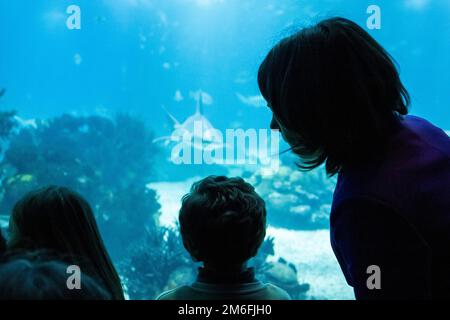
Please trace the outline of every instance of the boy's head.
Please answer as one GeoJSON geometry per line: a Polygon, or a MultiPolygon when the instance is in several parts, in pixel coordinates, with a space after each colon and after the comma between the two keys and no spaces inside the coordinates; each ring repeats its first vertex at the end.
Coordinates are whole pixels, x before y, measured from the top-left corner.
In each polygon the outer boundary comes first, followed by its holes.
{"type": "Polygon", "coordinates": [[[253,187],[240,178],[229,178],[222,176],[211,176],[193,184],[189,193],[183,197],[179,217],[180,227],[184,245],[194,259],[210,264],[226,268],[226,267],[245,263],[249,259],[255,256],[264,239],[266,231],[266,215],[265,202],[255,191],[253,187]]]}

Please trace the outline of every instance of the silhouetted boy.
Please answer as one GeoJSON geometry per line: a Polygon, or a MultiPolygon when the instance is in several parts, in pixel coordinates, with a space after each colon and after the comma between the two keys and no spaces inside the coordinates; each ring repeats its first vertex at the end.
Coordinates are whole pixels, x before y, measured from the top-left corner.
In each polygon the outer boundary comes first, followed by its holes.
{"type": "Polygon", "coordinates": [[[266,212],[264,200],[257,194],[252,186],[240,178],[229,178],[221,176],[211,176],[194,184],[188,194],[183,197],[179,217],[180,227],[184,245],[195,261],[203,261],[204,267],[199,269],[197,280],[192,285],[180,287],[160,295],[156,300],[289,300],[290,296],[283,290],[271,284],[263,284],[255,278],[254,268],[247,268],[247,261],[255,256],[264,239],[266,232],[266,212]]]}

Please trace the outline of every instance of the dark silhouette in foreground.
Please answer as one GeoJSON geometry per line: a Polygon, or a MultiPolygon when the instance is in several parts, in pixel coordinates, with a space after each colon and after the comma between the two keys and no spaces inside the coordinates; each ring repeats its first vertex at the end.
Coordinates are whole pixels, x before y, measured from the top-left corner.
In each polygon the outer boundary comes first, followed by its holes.
{"type": "Polygon", "coordinates": [[[0,256],[4,254],[6,250],[6,241],[4,237],[3,236],[1,229],[0,230],[0,256]]]}
{"type": "Polygon", "coordinates": [[[450,140],[445,132],[423,119],[407,115],[410,98],[401,80],[392,57],[365,31],[352,21],[341,18],[332,18],[301,30],[278,43],[269,53],[260,66],[258,77],[259,87],[273,114],[271,129],[278,129],[300,159],[299,167],[308,170],[324,165],[328,175],[339,174],[331,211],[331,244],[349,285],[353,286],[357,299],[409,299],[450,298],[450,209],[450,140]],[[379,266],[381,286],[373,279],[374,288],[366,282],[373,273],[371,266],[379,266]]]}
{"type": "Polygon", "coordinates": [[[265,203],[257,194],[252,186],[240,178],[228,178],[221,176],[212,176],[193,184],[190,193],[183,197],[179,216],[180,228],[184,246],[191,255],[194,260],[203,262],[204,267],[199,269],[197,280],[192,285],[180,287],[162,294],[156,299],[161,300],[290,300],[289,295],[283,290],[271,284],[264,284],[256,279],[254,268],[247,268],[247,261],[255,256],[264,239],[266,232],[266,214],[265,203]]]}
{"type": "Polygon", "coordinates": [[[0,300],[111,300],[111,295],[105,290],[92,278],[81,272],[79,282],[80,286],[77,288],[67,283],[70,276],[67,272],[69,265],[42,252],[36,252],[10,256],[0,261],[0,300]]]}
{"type": "Polygon", "coordinates": [[[12,251],[25,251],[48,250],[53,252],[62,257],[67,264],[79,266],[82,272],[90,276],[100,283],[109,293],[113,299],[124,299],[120,280],[101,238],[91,207],[80,195],[67,188],[62,187],[50,186],[29,193],[15,205],[10,220],[10,236],[7,248],[12,251]]]}

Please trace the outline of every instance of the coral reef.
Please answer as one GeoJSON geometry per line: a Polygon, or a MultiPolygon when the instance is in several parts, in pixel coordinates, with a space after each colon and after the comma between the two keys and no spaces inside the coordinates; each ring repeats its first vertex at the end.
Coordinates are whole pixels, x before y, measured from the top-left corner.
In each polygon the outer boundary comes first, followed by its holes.
{"type": "Polygon", "coordinates": [[[0,138],[2,139],[6,139],[17,125],[15,119],[16,113],[13,111],[6,112],[2,111],[4,112],[0,112],[0,138]]]}
{"type": "Polygon", "coordinates": [[[12,133],[17,127],[17,123],[15,120],[16,113],[13,111],[9,112],[5,112],[3,111],[1,112],[0,113],[0,160],[3,159],[5,153],[9,145],[9,140],[12,133]]]}
{"type": "Polygon", "coordinates": [[[310,286],[308,283],[300,283],[299,280],[297,268],[291,263],[280,257],[277,261],[270,261],[270,257],[275,254],[274,247],[274,238],[270,237],[266,238],[258,252],[257,256],[252,259],[251,264],[255,267],[257,278],[264,282],[271,283],[287,291],[293,299],[300,300],[308,299],[309,298],[307,294],[309,290],[310,286]]]}
{"type": "Polygon", "coordinates": [[[127,115],[119,115],[112,119],[98,116],[80,117],[69,115],[65,115],[53,119],[37,122],[36,126],[24,127],[9,139],[9,145],[0,164],[0,169],[2,173],[0,207],[1,214],[8,214],[16,201],[28,191],[40,186],[51,184],[62,185],[72,188],[86,197],[93,207],[104,238],[113,256],[120,257],[126,254],[128,245],[145,232],[145,225],[155,228],[159,210],[155,192],[147,188],[147,183],[152,180],[153,162],[158,150],[152,142],[153,136],[143,122],[127,115]]]}
{"type": "Polygon", "coordinates": [[[276,173],[272,175],[266,175],[259,171],[247,173],[246,180],[250,183],[254,185],[258,193],[265,199],[268,212],[268,220],[271,225],[278,227],[283,227],[291,229],[306,230],[315,230],[329,227],[329,217],[331,206],[332,198],[336,182],[334,178],[329,178],[323,169],[318,169],[307,172],[300,171],[293,163],[290,165],[282,165],[276,173]]]}

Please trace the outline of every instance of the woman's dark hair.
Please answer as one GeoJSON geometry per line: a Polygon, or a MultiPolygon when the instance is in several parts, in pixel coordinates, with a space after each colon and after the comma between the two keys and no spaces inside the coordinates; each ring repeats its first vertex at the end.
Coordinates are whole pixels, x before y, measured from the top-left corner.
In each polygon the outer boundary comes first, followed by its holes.
{"type": "Polygon", "coordinates": [[[388,138],[392,133],[399,115],[407,115],[410,99],[409,95],[402,83],[393,59],[376,40],[354,22],[343,18],[332,18],[323,21],[314,26],[303,29],[279,42],[268,54],[259,68],[258,79],[259,87],[280,126],[292,134],[290,144],[295,153],[300,156],[300,167],[307,170],[315,168],[324,163],[328,174],[333,175],[348,167],[356,166],[382,153],[388,138]]]}
{"type": "Polygon", "coordinates": [[[29,252],[12,255],[0,260],[0,300],[110,300],[111,296],[97,281],[82,272],[80,274],[80,288],[69,288],[67,283],[71,275],[68,271],[69,265],[55,257],[44,252],[29,252]]]}
{"type": "Polygon", "coordinates": [[[92,209],[86,200],[80,195],[65,187],[50,186],[29,193],[15,205],[10,220],[10,237],[8,249],[13,250],[51,250],[64,257],[67,263],[73,265],[79,265],[83,272],[96,279],[105,287],[114,299],[124,299],[123,291],[121,286],[120,279],[115,269],[102,240],[92,209]]]}
{"type": "Polygon", "coordinates": [[[255,256],[264,239],[266,230],[266,212],[264,200],[256,193],[253,187],[240,178],[229,178],[222,176],[210,176],[194,184],[188,194],[183,197],[179,216],[180,228],[184,246],[195,260],[212,263],[223,267],[240,264],[255,256]]]}

